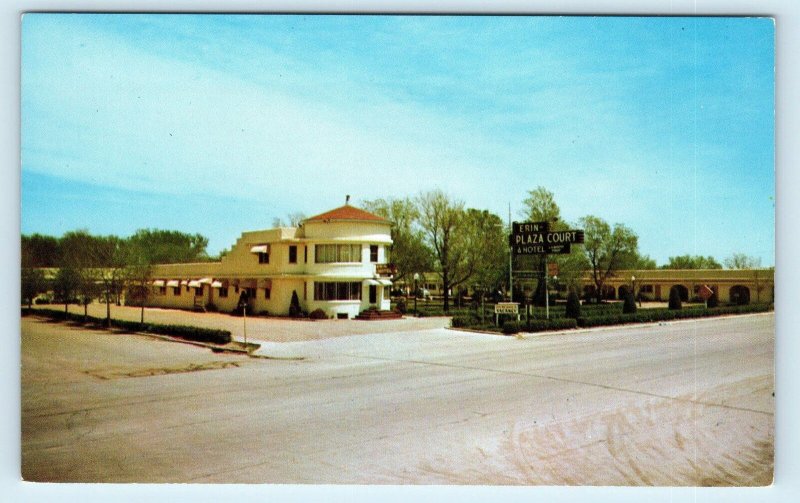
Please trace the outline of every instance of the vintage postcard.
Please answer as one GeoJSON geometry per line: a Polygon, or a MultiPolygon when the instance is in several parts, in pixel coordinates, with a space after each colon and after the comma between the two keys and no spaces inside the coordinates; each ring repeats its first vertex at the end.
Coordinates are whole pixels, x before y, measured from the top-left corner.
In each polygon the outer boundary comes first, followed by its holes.
{"type": "Polygon", "coordinates": [[[29,482],[335,484],[528,486],[767,486],[773,482],[775,390],[775,23],[767,17],[655,17],[28,13],[21,18],[21,475],[29,482]]]}

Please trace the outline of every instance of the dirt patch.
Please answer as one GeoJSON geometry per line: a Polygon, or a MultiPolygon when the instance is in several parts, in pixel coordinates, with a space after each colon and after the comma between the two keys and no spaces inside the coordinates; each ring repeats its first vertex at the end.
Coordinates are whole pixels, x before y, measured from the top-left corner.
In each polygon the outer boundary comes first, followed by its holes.
{"type": "Polygon", "coordinates": [[[240,367],[240,362],[222,361],[218,361],[199,364],[191,363],[185,366],[136,369],[134,370],[124,369],[97,369],[84,371],[85,374],[104,380],[137,377],[147,377],[159,375],[194,372],[208,370],[216,370],[234,367],[240,367]]]}

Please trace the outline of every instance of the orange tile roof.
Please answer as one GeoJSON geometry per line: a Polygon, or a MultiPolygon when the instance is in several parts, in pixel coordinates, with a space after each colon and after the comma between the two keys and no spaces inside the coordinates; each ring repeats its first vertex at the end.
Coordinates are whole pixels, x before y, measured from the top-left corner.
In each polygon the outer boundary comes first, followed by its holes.
{"type": "Polygon", "coordinates": [[[388,220],[376,215],[350,205],[345,205],[318,215],[316,215],[306,219],[305,221],[343,220],[352,220],[369,221],[388,222],[388,220]]]}

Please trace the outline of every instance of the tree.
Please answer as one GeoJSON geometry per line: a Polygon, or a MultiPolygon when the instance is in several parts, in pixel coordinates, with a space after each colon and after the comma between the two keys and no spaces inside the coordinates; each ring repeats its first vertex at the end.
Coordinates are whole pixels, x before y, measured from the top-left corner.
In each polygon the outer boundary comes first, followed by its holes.
{"type": "MultiPolygon", "coordinates": [[[[555,195],[544,187],[540,186],[528,191],[528,196],[522,203],[524,207],[521,213],[522,217],[529,222],[547,222],[551,231],[566,230],[568,225],[561,221],[561,210],[555,200],[555,195]]],[[[540,255],[517,257],[514,263],[514,269],[527,269],[539,272],[539,278],[536,284],[536,289],[533,295],[533,301],[538,304],[545,305],[545,278],[547,273],[546,266],[548,261],[559,262],[559,273],[563,264],[568,266],[564,271],[564,279],[566,283],[571,283],[575,278],[570,275],[573,263],[565,259],[540,255]]]]}
{"type": "Polygon", "coordinates": [[[38,234],[34,234],[29,236],[21,235],[21,252],[23,267],[56,267],[61,264],[60,257],[59,242],[57,238],[38,234]]]}
{"type": "Polygon", "coordinates": [[[663,269],[721,269],[722,267],[712,256],[704,257],[699,255],[693,256],[688,254],[680,256],[670,257],[667,264],[661,267],[663,269]]]}
{"type": "Polygon", "coordinates": [[[669,293],[669,297],[668,308],[671,310],[678,310],[682,309],[682,302],[680,297],[680,293],[677,286],[672,286],[669,293]]]}
{"type": "Polygon", "coordinates": [[[302,313],[298,295],[296,290],[294,290],[290,302],[289,313],[290,317],[299,317],[302,313]]]}
{"type": "Polygon", "coordinates": [[[638,255],[633,266],[634,269],[641,270],[652,270],[657,269],[656,261],[647,255],[638,255]]]}
{"type": "Polygon", "coordinates": [[[113,298],[119,303],[119,297],[125,285],[126,279],[128,252],[127,247],[129,243],[115,236],[107,236],[98,239],[94,254],[94,260],[101,265],[98,269],[98,280],[102,287],[102,295],[106,304],[106,327],[111,325],[111,311],[110,306],[113,298]]]}
{"type": "Polygon", "coordinates": [[[306,217],[305,213],[297,212],[292,212],[287,215],[286,219],[282,219],[277,217],[273,219],[272,223],[273,227],[298,227],[306,217]]]}
{"type": "Polygon", "coordinates": [[[61,256],[61,262],[64,266],[73,268],[77,273],[79,280],[76,286],[75,297],[84,308],[84,321],[88,316],[88,305],[96,298],[99,293],[98,283],[99,265],[95,252],[98,246],[98,238],[91,236],[87,230],[78,230],[65,233],[59,241],[61,256]]]}
{"type": "Polygon", "coordinates": [[[127,265],[127,269],[125,275],[126,282],[128,286],[128,295],[133,304],[138,304],[140,307],[140,323],[144,324],[144,310],[151,293],[151,284],[153,264],[152,260],[152,256],[147,249],[143,248],[141,242],[134,241],[128,244],[125,251],[127,255],[126,261],[127,265]]]}
{"type": "Polygon", "coordinates": [[[420,212],[420,224],[425,233],[427,243],[433,250],[443,284],[444,303],[443,308],[445,313],[449,311],[450,290],[454,284],[462,281],[471,274],[466,263],[464,253],[464,247],[458,244],[459,234],[464,218],[464,204],[460,201],[452,201],[442,190],[435,190],[419,195],[417,199],[420,212]]]}
{"type": "Polygon", "coordinates": [[[565,317],[570,318],[578,319],[581,315],[581,309],[580,300],[575,290],[571,290],[567,297],[566,308],[566,313],[565,317]]]}
{"type": "Polygon", "coordinates": [[[728,269],[756,269],[761,267],[761,259],[756,257],[749,256],[743,253],[735,253],[724,260],[725,267],[728,269]]]}
{"type": "Polygon", "coordinates": [[[364,201],[363,205],[365,209],[392,222],[391,236],[393,242],[390,249],[391,261],[397,268],[397,274],[394,279],[396,281],[403,278],[413,277],[414,272],[421,274],[433,269],[433,254],[430,248],[426,245],[423,231],[419,227],[420,213],[414,202],[408,198],[399,199],[391,198],[389,199],[377,199],[373,201],[364,201]]]}
{"type": "Polygon", "coordinates": [[[454,278],[453,286],[468,282],[487,288],[494,288],[502,282],[507,272],[509,247],[506,229],[501,218],[497,215],[485,210],[470,209],[465,210],[459,238],[456,242],[462,247],[465,258],[465,267],[469,273],[462,274],[460,280],[454,278]]]}
{"type": "Polygon", "coordinates": [[[190,234],[181,232],[155,229],[140,229],[127,240],[127,244],[141,251],[150,264],[163,264],[200,262],[210,260],[206,251],[208,244],[208,239],[200,234],[190,234]]]}
{"type": "Polygon", "coordinates": [[[632,314],[636,313],[637,309],[635,298],[633,292],[627,292],[624,297],[623,308],[623,314],[632,314]]]}
{"type": "Polygon", "coordinates": [[[30,267],[26,267],[21,269],[21,299],[23,303],[27,304],[30,309],[32,305],[35,297],[46,290],[46,281],[43,273],[41,269],[30,267]]]}
{"type": "Polygon", "coordinates": [[[622,224],[615,224],[613,229],[605,221],[598,217],[589,215],[580,219],[580,225],[585,231],[584,253],[589,264],[591,276],[595,287],[595,295],[598,302],[602,301],[602,289],[606,279],[614,274],[617,270],[629,268],[638,256],[638,238],[634,232],[622,224]]]}
{"type": "Polygon", "coordinates": [[[65,309],[65,316],[68,312],[68,305],[74,301],[76,296],[77,291],[81,283],[81,277],[79,271],[75,268],[68,265],[59,268],[57,273],[53,281],[54,292],[56,301],[64,303],[65,309]]]}

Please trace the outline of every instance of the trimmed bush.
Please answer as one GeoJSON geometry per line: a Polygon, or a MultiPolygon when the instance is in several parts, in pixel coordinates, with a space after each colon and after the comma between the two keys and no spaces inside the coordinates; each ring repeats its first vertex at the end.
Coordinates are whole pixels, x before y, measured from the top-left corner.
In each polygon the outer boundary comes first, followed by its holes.
{"type": "Polygon", "coordinates": [[[309,318],[312,319],[316,320],[327,319],[327,315],[326,314],[321,308],[317,308],[309,314],[309,318]]]}
{"type": "MultiPolygon", "coordinates": [[[[111,319],[111,327],[134,332],[142,332],[179,337],[185,339],[200,342],[207,342],[217,344],[226,344],[232,341],[231,332],[226,330],[209,329],[183,325],[171,325],[147,323],[143,324],[139,322],[111,319]]],[[[69,313],[65,315],[64,311],[47,309],[36,309],[33,314],[45,316],[52,319],[65,320],[84,324],[84,318],[83,314],[69,313]]],[[[105,319],[87,316],[85,323],[97,326],[105,326],[105,319]]]]}
{"type": "Polygon", "coordinates": [[[713,293],[709,298],[707,301],[707,307],[710,308],[715,308],[719,307],[719,301],[718,297],[716,293],[713,293]]]}
{"type": "Polygon", "coordinates": [[[511,335],[516,334],[520,332],[520,326],[518,322],[514,321],[507,321],[503,323],[502,329],[502,333],[507,335],[511,335]]]}
{"type": "Polygon", "coordinates": [[[302,312],[301,309],[298,296],[296,290],[294,290],[291,299],[289,310],[289,317],[300,317],[302,312]]]}
{"type": "Polygon", "coordinates": [[[575,291],[571,291],[567,297],[565,317],[568,318],[577,319],[581,317],[581,306],[579,297],[575,291]]]}
{"type": "Polygon", "coordinates": [[[456,328],[474,328],[478,324],[478,320],[470,316],[454,316],[451,321],[451,327],[456,328]]]}
{"type": "Polygon", "coordinates": [[[526,330],[533,332],[547,331],[552,330],[560,330],[573,329],[577,327],[577,320],[572,318],[554,318],[556,319],[544,320],[531,320],[529,324],[527,325],[526,330]]]}
{"type": "Polygon", "coordinates": [[[637,307],[634,295],[632,292],[628,292],[624,297],[623,310],[622,309],[623,314],[633,314],[637,312],[637,307]]]}
{"type": "Polygon", "coordinates": [[[682,302],[680,297],[680,293],[677,287],[673,286],[670,290],[669,295],[669,299],[668,308],[671,310],[678,310],[682,309],[682,302]]]}
{"type": "Polygon", "coordinates": [[[400,299],[396,304],[395,309],[398,313],[405,314],[407,313],[407,306],[405,300],[400,299]]]}

